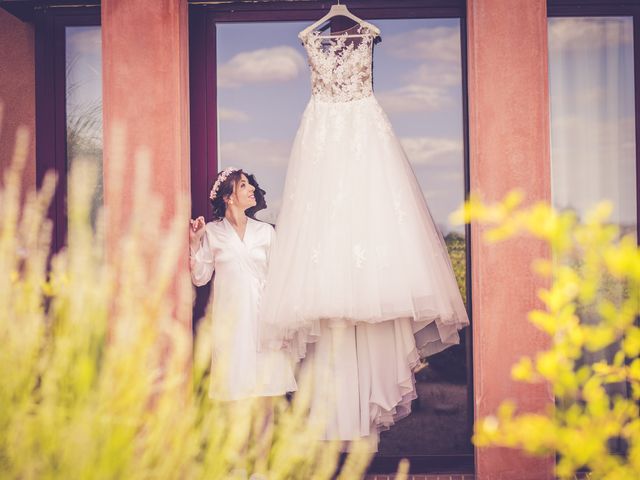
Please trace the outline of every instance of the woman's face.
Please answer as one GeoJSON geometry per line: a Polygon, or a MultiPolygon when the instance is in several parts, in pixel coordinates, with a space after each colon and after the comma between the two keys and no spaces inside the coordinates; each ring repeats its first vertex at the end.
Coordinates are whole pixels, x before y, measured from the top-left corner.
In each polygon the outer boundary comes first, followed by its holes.
{"type": "Polygon", "coordinates": [[[256,200],[254,195],[255,187],[250,184],[245,174],[242,174],[241,178],[235,183],[233,193],[231,197],[235,204],[243,210],[250,208],[256,205],[256,200]]]}

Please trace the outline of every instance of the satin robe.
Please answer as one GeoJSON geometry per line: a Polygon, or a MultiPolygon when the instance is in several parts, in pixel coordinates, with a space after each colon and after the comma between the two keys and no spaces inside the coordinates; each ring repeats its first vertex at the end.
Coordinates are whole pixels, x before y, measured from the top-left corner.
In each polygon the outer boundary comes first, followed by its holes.
{"type": "Polygon", "coordinates": [[[285,351],[259,351],[258,336],[259,309],[266,278],[270,248],[275,238],[275,231],[271,225],[248,218],[243,240],[226,218],[220,221],[207,223],[198,252],[191,252],[190,259],[192,281],[198,287],[210,281],[214,272],[212,316],[212,373],[209,393],[212,398],[231,400],[262,396],[278,396],[297,389],[290,358],[285,351]]]}

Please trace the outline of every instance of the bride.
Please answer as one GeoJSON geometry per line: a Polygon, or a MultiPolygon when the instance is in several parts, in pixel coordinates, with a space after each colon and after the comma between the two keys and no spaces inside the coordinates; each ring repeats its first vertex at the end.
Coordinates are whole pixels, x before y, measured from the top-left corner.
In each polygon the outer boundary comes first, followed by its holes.
{"type": "Polygon", "coordinates": [[[211,397],[226,400],[237,400],[253,397],[279,396],[297,389],[289,358],[283,351],[258,352],[258,309],[264,286],[271,247],[275,234],[272,225],[251,218],[251,213],[257,205],[256,193],[262,193],[255,182],[240,169],[229,167],[219,173],[210,193],[210,198],[213,209],[213,220],[205,224],[203,216],[191,221],[190,236],[190,261],[192,281],[198,287],[210,281],[214,273],[212,316],[212,373],[209,393],[211,397]]]}

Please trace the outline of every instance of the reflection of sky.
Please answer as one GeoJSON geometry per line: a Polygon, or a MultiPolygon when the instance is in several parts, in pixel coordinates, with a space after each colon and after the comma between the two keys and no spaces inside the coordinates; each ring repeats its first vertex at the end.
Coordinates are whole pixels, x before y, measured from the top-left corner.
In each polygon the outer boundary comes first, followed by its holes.
{"type": "Polygon", "coordinates": [[[79,108],[96,102],[101,103],[102,99],[102,71],[101,48],[101,26],[89,26],[87,27],[66,27],[66,57],[67,109],[79,108]]]}
{"type": "MultiPolygon", "coordinates": [[[[549,55],[552,129],[553,198],[556,206],[576,208],[581,213],[599,199],[609,198],[617,205],[616,220],[627,225],[634,225],[636,216],[636,188],[632,21],[630,17],[600,17],[596,18],[549,18],[549,55]]],[[[408,153],[434,216],[446,233],[446,216],[463,198],[459,20],[416,20],[376,20],[384,40],[375,49],[374,79],[376,94],[389,116],[408,153]]],[[[237,164],[255,173],[269,193],[270,219],[274,218],[279,204],[290,146],[310,91],[304,52],[297,39],[297,33],[306,26],[306,22],[284,23],[218,24],[219,108],[222,165],[237,164]]],[[[74,86],[67,99],[68,112],[101,101],[101,42],[99,26],[66,28],[67,83],[74,86]]]]}
{"type": "MultiPolygon", "coordinates": [[[[417,20],[382,20],[374,23],[381,28],[383,41],[375,46],[374,65],[374,84],[376,95],[388,114],[397,134],[401,139],[436,220],[445,233],[450,230],[447,220],[449,213],[459,205],[464,198],[459,19],[417,20]]],[[[279,209],[289,152],[303,110],[309,98],[310,88],[305,53],[296,35],[308,22],[264,23],[218,25],[218,90],[219,144],[221,167],[232,165],[242,167],[255,174],[268,194],[269,209],[262,214],[264,219],[274,221],[279,209]]]]}
{"type": "Polygon", "coordinates": [[[549,18],[549,66],[550,76],[553,202],[558,208],[573,208],[581,214],[596,202],[603,199],[612,200],[615,206],[614,220],[631,229],[636,223],[636,195],[634,99],[633,30],[632,17],[586,17],[582,18],[549,18]]]}

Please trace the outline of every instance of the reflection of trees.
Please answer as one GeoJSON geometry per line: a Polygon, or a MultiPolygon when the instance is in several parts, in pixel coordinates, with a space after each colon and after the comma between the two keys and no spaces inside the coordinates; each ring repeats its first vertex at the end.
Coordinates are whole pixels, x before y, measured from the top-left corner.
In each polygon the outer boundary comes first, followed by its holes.
{"type": "MultiPolygon", "coordinates": [[[[437,382],[465,384],[467,380],[466,350],[463,339],[460,345],[452,346],[428,358],[427,362],[428,366],[416,374],[416,380],[426,382],[437,382]]],[[[466,306],[466,247],[464,235],[456,232],[450,232],[444,237],[462,298],[466,306]]],[[[464,330],[461,334],[461,340],[465,335],[464,330]]]]}
{"type": "Polygon", "coordinates": [[[77,92],[89,82],[70,81],[73,77],[73,72],[79,61],[79,56],[75,56],[67,62],[66,69],[66,119],[67,165],[69,170],[74,159],[81,158],[95,162],[98,170],[98,180],[92,202],[91,220],[95,223],[97,210],[103,203],[102,160],[103,151],[102,130],[102,99],[98,97],[88,102],[77,99],[77,92]]]}
{"type": "Polygon", "coordinates": [[[450,232],[444,237],[452,264],[458,285],[462,298],[466,306],[466,247],[464,235],[456,232],[450,232]]]}
{"type": "MultiPolygon", "coordinates": [[[[619,310],[626,299],[630,297],[631,293],[628,282],[619,280],[606,271],[602,271],[600,275],[600,284],[592,302],[586,302],[578,304],[576,314],[582,324],[596,326],[602,322],[602,317],[598,307],[603,301],[608,300],[619,310]]],[[[622,338],[607,347],[594,351],[584,348],[581,358],[576,361],[576,366],[591,365],[600,361],[613,362],[615,354],[622,349],[622,338]]],[[[605,389],[610,396],[615,393],[628,396],[627,385],[623,382],[605,384],[605,389]]],[[[571,259],[568,263],[570,267],[574,269],[582,275],[586,276],[584,258],[577,257],[571,259]]]]}

